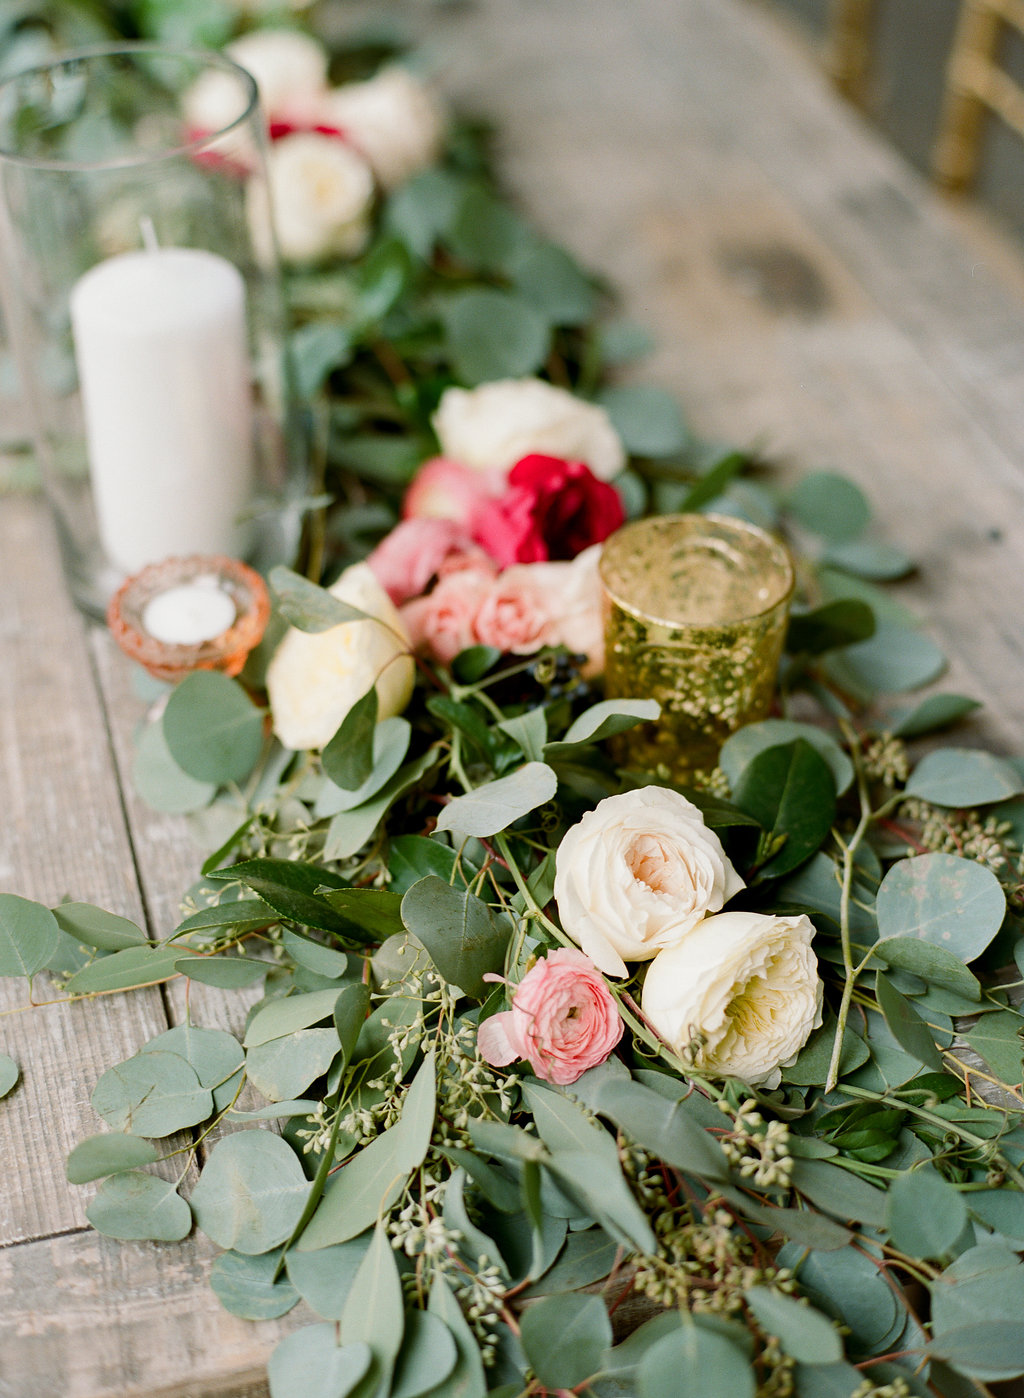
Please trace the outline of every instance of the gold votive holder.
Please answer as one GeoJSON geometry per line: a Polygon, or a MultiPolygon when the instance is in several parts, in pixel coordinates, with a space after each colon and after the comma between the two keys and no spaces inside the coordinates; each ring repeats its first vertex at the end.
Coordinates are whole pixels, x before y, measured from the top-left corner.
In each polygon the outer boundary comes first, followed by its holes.
{"type": "Polygon", "coordinates": [[[662,706],[659,720],[635,726],[615,740],[614,754],[620,765],[641,769],[684,784],[698,781],[715,768],[722,744],[737,728],[766,716],[770,710],[794,583],[793,563],[785,546],[762,529],[743,520],[711,514],[680,514],[631,521],[605,541],[600,562],[605,612],[605,693],[608,698],[632,697],[653,698],[662,706]]]}

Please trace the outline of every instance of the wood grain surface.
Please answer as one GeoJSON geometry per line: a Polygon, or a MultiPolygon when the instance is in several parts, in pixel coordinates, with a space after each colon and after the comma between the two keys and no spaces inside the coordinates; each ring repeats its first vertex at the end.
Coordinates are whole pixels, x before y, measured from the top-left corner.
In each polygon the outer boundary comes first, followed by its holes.
{"type": "MultiPolygon", "coordinates": [[[[395,4],[423,37],[449,96],[496,122],[501,171],[529,216],[620,289],[623,313],[653,329],[659,348],[637,375],[674,391],[697,432],[760,450],[790,472],[833,466],[860,479],[875,502],[881,535],[906,547],[921,564],[916,580],[900,589],[954,659],[947,684],[986,700],[988,716],[965,737],[1016,749],[1024,738],[1024,636],[1017,585],[1024,543],[1024,277],[993,233],[975,234],[838,100],[804,54],[749,0],[485,0],[468,7],[395,4]]],[[[76,1139],[101,1127],[87,1100],[99,1072],[181,1017],[181,995],[172,987],[0,1017],[0,1048],[23,1064],[23,1083],[0,1107],[0,1398],[262,1398],[264,1361],[279,1336],[312,1317],[298,1310],[279,1321],[250,1325],[223,1312],[205,1283],[213,1250],[201,1235],[182,1245],[116,1244],[85,1229],[83,1209],[92,1191],[65,1184],[63,1158],[76,1139]]],[[[143,711],[125,660],[74,612],[63,591],[55,534],[40,500],[0,498],[0,889],[53,903],[67,896],[104,905],[166,935],[202,857],[180,820],[146,812],[130,790],[131,734],[143,711]]],[[[238,1029],[245,1009],[239,997],[206,990],[192,1001],[196,1022],[238,1029]]],[[[25,1005],[24,985],[0,980],[3,1010],[25,1005]]],[[[341,29],[359,12],[344,4],[333,22],[341,29]]]]}

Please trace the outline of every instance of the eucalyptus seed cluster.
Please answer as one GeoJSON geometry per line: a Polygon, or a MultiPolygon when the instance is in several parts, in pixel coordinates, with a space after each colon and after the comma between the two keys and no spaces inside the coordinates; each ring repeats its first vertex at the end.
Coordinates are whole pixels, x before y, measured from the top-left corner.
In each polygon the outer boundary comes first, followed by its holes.
{"type": "MultiPolygon", "coordinates": [[[[1012,832],[1012,825],[991,815],[982,820],[976,810],[956,811],[937,808],[917,798],[909,798],[900,805],[900,814],[920,824],[919,844],[930,852],[947,853],[974,860],[998,874],[1005,870],[1009,861],[1004,841],[1012,832]]],[[[1024,857],[1022,857],[1020,872],[1024,873],[1024,857]]]]}
{"type": "Polygon", "coordinates": [[[796,1285],[789,1271],[758,1265],[752,1240],[735,1227],[731,1213],[708,1203],[702,1218],[687,1206],[667,1209],[652,1220],[659,1247],[655,1255],[642,1259],[634,1279],[638,1290],[657,1304],[672,1308],[681,1307],[696,1313],[732,1315],[744,1310],[744,1291],[758,1284],[792,1292],[796,1285]]]}
{"type": "Polygon", "coordinates": [[[851,1394],[851,1398],[912,1398],[912,1391],[907,1381],[901,1378],[897,1378],[890,1383],[879,1385],[874,1384],[870,1378],[866,1378],[851,1394]]]}
{"type": "Polygon", "coordinates": [[[863,750],[861,759],[866,776],[882,783],[886,788],[893,789],[907,781],[909,774],[909,761],[905,745],[901,740],[890,733],[882,732],[863,750]]]}
{"type": "Polygon", "coordinates": [[[719,1138],[723,1152],[742,1177],[760,1188],[790,1189],[793,1161],[789,1148],[789,1130],[786,1123],[779,1120],[765,1121],[753,1099],[746,1099],[734,1110],[726,1100],[719,1100],[719,1109],[733,1118],[733,1131],[719,1138]]]}
{"type": "Polygon", "coordinates": [[[761,1338],[761,1347],[757,1359],[757,1365],[759,1373],[756,1391],[756,1398],[791,1398],[795,1391],[795,1360],[789,1355],[783,1352],[778,1339],[773,1336],[761,1338]]]}

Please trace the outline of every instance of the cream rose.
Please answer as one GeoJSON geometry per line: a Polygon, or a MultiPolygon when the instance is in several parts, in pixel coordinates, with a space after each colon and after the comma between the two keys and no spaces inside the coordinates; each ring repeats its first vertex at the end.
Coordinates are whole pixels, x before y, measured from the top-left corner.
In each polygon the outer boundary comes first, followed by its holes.
{"type": "Polygon", "coordinates": [[[319,748],[329,742],[356,701],[376,683],[380,719],[400,714],[411,697],[415,673],[408,634],[397,611],[368,566],[362,562],[347,569],[329,589],[331,594],[369,614],[367,619],[348,621],[321,633],[306,633],[292,627],[286,634],[268,666],[267,687],[275,733],[285,747],[293,749],[319,748]]]}
{"type": "MultiPolygon", "coordinates": [[[[256,80],[264,116],[269,120],[298,118],[312,113],[326,88],[327,54],[322,45],[310,36],[291,30],[270,28],[258,30],[237,40],[224,51],[256,80]]],[[[209,71],[197,80],[185,95],[184,108],[189,125],[200,131],[217,131],[237,120],[240,114],[239,83],[229,72],[209,71]]]]}
{"type": "Polygon", "coordinates": [[[470,390],[449,387],[443,394],[432,421],[444,456],[478,471],[495,470],[507,471],[525,456],[535,453],[585,463],[600,480],[609,481],[625,466],[625,450],[605,410],[545,381],[535,378],[496,380],[470,390]]]}
{"type": "Polygon", "coordinates": [[[374,190],[373,175],[364,158],[339,138],[310,132],[287,135],[272,145],[268,155],[268,178],[273,219],[282,256],[290,262],[311,262],[327,256],[353,256],[362,250],[369,236],[374,190]]]}
{"type": "Polygon", "coordinates": [[[319,104],[320,121],[341,129],[368,160],[382,186],[389,190],[435,162],[440,152],[445,123],[443,110],[436,96],[408,70],[393,64],[368,81],[349,83],[330,92],[319,104]]]}
{"type": "Polygon", "coordinates": [[[557,851],[554,894],[563,928],[606,975],[627,976],[626,961],[647,961],[686,938],[708,913],[717,911],[744,886],[714,833],[705,826],[700,810],[679,793],[655,785],[605,798],[568,831],[557,851]]]}
{"type": "Polygon", "coordinates": [[[705,918],[677,945],[661,952],[648,969],[642,993],[642,1008],[651,1025],[679,1056],[689,1060],[695,1069],[714,1077],[736,1077],[751,1085],[778,1086],[782,1068],[791,1065],[813,1029],[821,1023],[822,988],[811,943],[815,929],[806,915],[784,917],[748,912],[728,912],[705,918]]]}

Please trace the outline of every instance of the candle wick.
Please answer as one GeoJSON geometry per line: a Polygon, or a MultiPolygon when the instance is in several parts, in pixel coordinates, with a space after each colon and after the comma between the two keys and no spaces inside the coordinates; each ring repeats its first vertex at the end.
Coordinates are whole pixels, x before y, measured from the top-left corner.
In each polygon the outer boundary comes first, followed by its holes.
{"type": "Polygon", "coordinates": [[[148,216],[141,216],[140,221],[140,230],[145,250],[151,253],[160,250],[160,245],[152,219],[148,216]]]}

